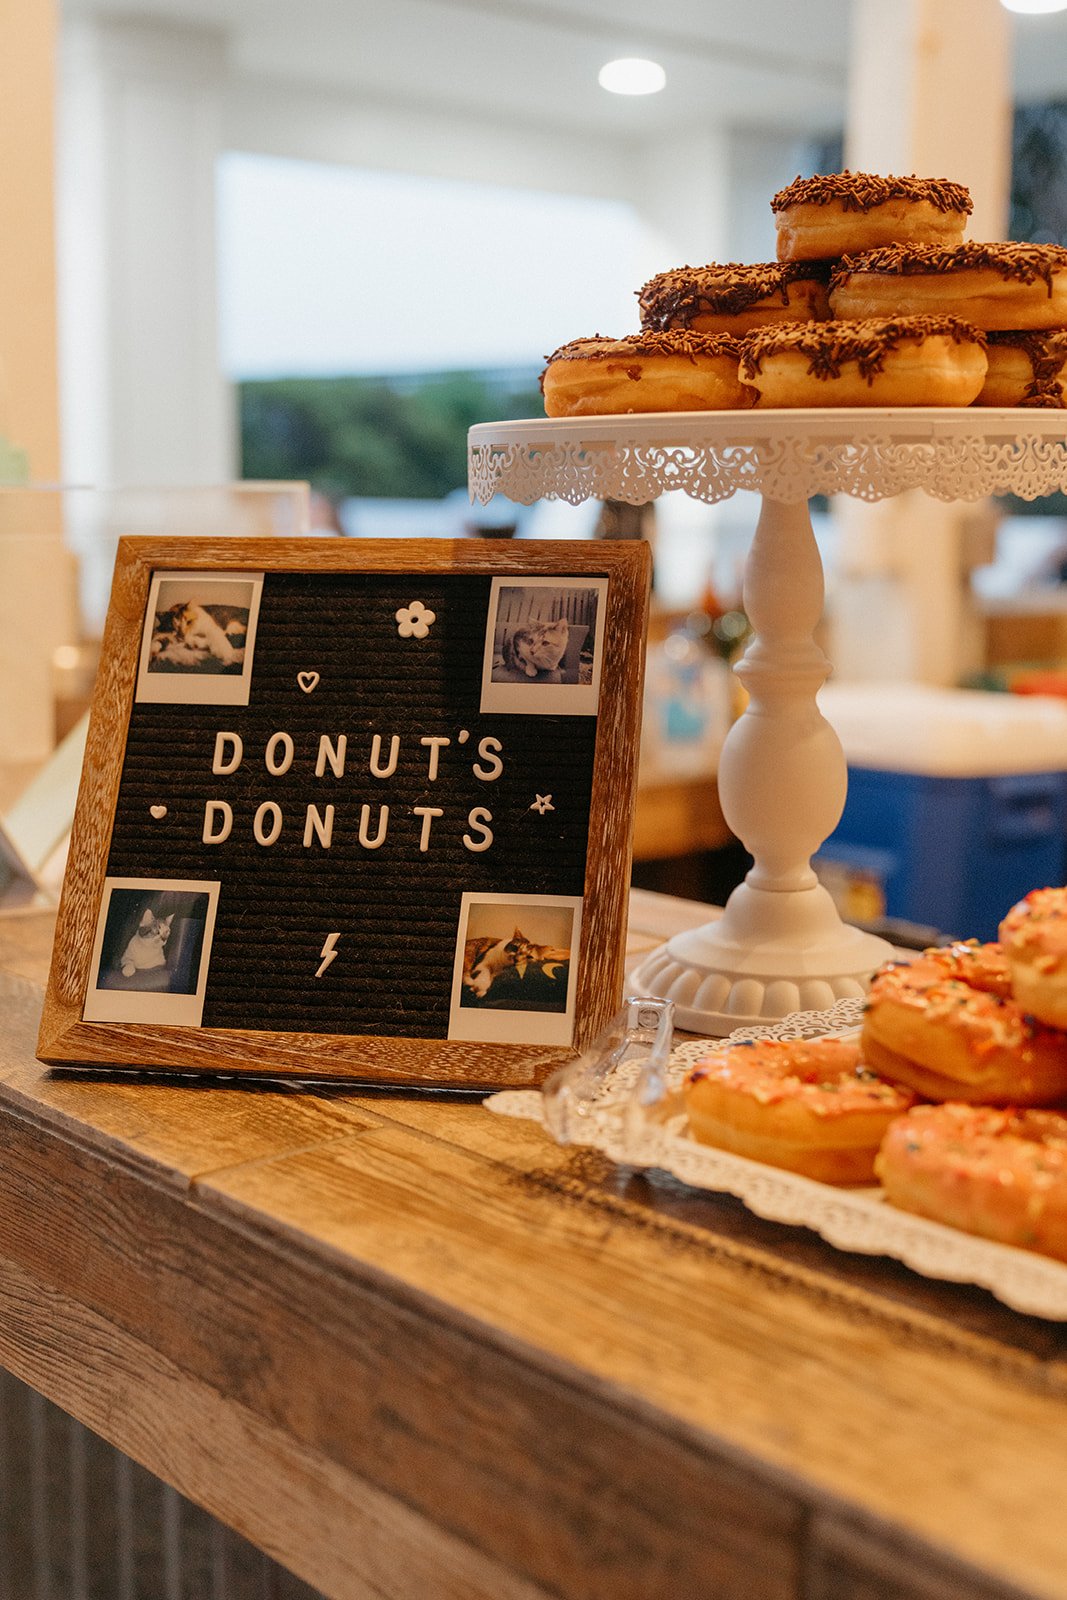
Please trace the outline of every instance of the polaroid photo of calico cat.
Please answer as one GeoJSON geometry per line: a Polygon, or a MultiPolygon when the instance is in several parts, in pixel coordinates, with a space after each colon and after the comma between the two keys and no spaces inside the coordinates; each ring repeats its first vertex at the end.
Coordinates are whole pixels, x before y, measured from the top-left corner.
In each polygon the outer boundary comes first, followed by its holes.
{"type": "Polygon", "coordinates": [[[608,578],[556,577],[492,578],[484,651],[480,708],[483,712],[596,715],[599,702],[608,578]]]}
{"type": "Polygon", "coordinates": [[[83,1020],[91,1022],[142,1022],[196,1026],[201,1024],[219,889],[219,882],[122,878],[106,878],[98,918],[83,1020]]]}
{"type": "Polygon", "coordinates": [[[192,571],[157,571],[152,575],[140,651],[136,700],[142,703],[248,705],[253,655],[263,578],[263,573],[218,574],[192,571]]]}
{"type": "Polygon", "coordinates": [[[582,897],[480,893],[462,894],[453,975],[448,1038],[454,1040],[570,1046],[573,1034],[582,904],[582,897]]]}

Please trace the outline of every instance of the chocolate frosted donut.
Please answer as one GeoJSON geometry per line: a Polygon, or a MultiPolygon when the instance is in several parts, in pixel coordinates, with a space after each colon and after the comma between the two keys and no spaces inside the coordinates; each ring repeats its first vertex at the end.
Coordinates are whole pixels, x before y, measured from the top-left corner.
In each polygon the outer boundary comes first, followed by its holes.
{"type": "Polygon", "coordinates": [[[956,318],[926,316],[784,325],[753,334],[744,342],[740,377],[758,391],[760,407],[969,405],[980,392],[986,371],[985,340],[980,331],[956,318]]]}
{"type": "Polygon", "coordinates": [[[711,264],[696,268],[686,266],[656,275],[638,293],[642,327],[653,329],[687,328],[697,332],[742,334],[771,323],[806,321],[829,316],[827,289],[831,263],[777,262],[742,265],[737,263],[711,264]]]}
{"type": "Polygon", "coordinates": [[[1064,372],[1067,365],[1067,329],[1047,331],[1004,331],[989,333],[987,352],[989,367],[985,383],[975,403],[984,406],[1010,407],[1015,406],[1065,408],[1064,372]]]}
{"type": "Polygon", "coordinates": [[[970,241],[948,249],[932,245],[895,245],[844,258],[831,276],[830,303],[835,318],[933,314],[958,315],[982,329],[1011,331],[1058,328],[1067,325],[1067,247],[1016,242],[982,243],[970,241]]]}
{"type": "Polygon", "coordinates": [[[728,335],[711,336],[682,330],[644,332],[615,340],[599,336],[571,341],[550,355],[540,381],[547,415],[553,417],[642,412],[747,409],[755,402],[755,391],[741,382],[738,372],[742,344],[728,335]]]}
{"type": "Polygon", "coordinates": [[[780,260],[823,260],[898,242],[919,242],[948,246],[960,242],[973,204],[965,186],[947,179],[884,176],[847,171],[797,180],[775,195],[771,202],[777,233],[777,255],[780,260]]]}

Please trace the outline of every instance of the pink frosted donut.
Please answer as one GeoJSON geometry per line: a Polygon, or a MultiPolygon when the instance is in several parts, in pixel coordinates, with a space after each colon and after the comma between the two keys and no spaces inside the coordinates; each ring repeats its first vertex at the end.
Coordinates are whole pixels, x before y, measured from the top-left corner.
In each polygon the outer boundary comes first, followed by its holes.
{"type": "Polygon", "coordinates": [[[1052,1105],[1067,1097],[1067,1036],[1039,1022],[1024,1003],[1007,996],[1007,966],[996,946],[972,946],[927,951],[915,962],[890,964],[875,975],[867,1000],[862,1036],[864,1057],[876,1071],[930,1099],[988,1105],[1052,1105]]]}
{"type": "Polygon", "coordinates": [[[946,1104],[916,1107],[892,1123],[876,1159],[876,1172],[891,1204],[966,1232],[1067,1261],[1067,1117],[1057,1111],[1021,1110],[946,1104]]]}
{"type": "Polygon", "coordinates": [[[912,1104],[915,1096],[882,1080],[862,1059],[857,1035],[802,1041],[769,1040],[738,1044],[715,1051],[695,1066],[683,1088],[691,1132],[699,1141],[825,1182],[841,1184],[871,1183],[874,1157],[889,1122],[912,1104]]]}
{"type": "Polygon", "coordinates": [[[1035,889],[1009,911],[1000,926],[1000,939],[1009,963],[1015,1000],[1025,1011],[1054,1028],[1067,1029],[1067,888],[1049,888],[1035,889]]]}

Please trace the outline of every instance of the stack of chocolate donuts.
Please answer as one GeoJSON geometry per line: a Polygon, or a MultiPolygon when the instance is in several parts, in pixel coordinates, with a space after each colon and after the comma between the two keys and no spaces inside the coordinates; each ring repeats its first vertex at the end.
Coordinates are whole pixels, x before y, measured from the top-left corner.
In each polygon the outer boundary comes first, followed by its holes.
{"type": "Polygon", "coordinates": [[[966,187],[946,179],[883,177],[846,171],[796,181],[773,197],[778,261],[683,267],[657,275],[637,291],[642,331],[615,340],[598,336],[570,341],[549,356],[541,380],[547,415],[555,417],[637,412],[870,405],[1059,406],[1067,405],[1067,248],[1053,245],[963,242],[972,203],[966,187]]]}
{"type": "Polygon", "coordinates": [[[914,961],[888,964],[873,979],[861,1031],[847,1038],[729,1045],[711,1053],[688,1074],[683,1090],[691,1134],[704,1142],[829,1183],[863,1183],[878,1178],[892,1204],[967,1231],[1067,1261],[1067,889],[1035,889],[1003,918],[997,943],[968,942],[926,951],[914,961]]]}

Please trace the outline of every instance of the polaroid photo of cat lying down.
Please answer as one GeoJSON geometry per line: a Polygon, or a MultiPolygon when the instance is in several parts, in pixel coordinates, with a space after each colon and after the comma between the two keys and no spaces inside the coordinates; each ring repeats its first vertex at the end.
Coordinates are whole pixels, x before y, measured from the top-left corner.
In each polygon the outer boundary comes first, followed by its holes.
{"type": "Polygon", "coordinates": [[[248,705],[255,638],[263,579],[263,573],[218,574],[192,571],[156,571],[152,576],[140,650],[136,700],[143,703],[248,705]]]}
{"type": "Polygon", "coordinates": [[[83,1020],[95,1022],[142,1022],[196,1026],[201,1024],[219,889],[219,882],[122,878],[106,878],[98,918],[83,1020]]]}
{"type": "Polygon", "coordinates": [[[608,578],[554,577],[494,577],[492,581],[483,659],[480,711],[544,715],[553,714],[596,715],[599,701],[608,578]]]}
{"type": "Polygon", "coordinates": [[[463,893],[459,918],[448,1031],[448,1039],[508,1043],[537,1043],[569,1046],[573,1036],[582,903],[581,896],[463,893]]]}

